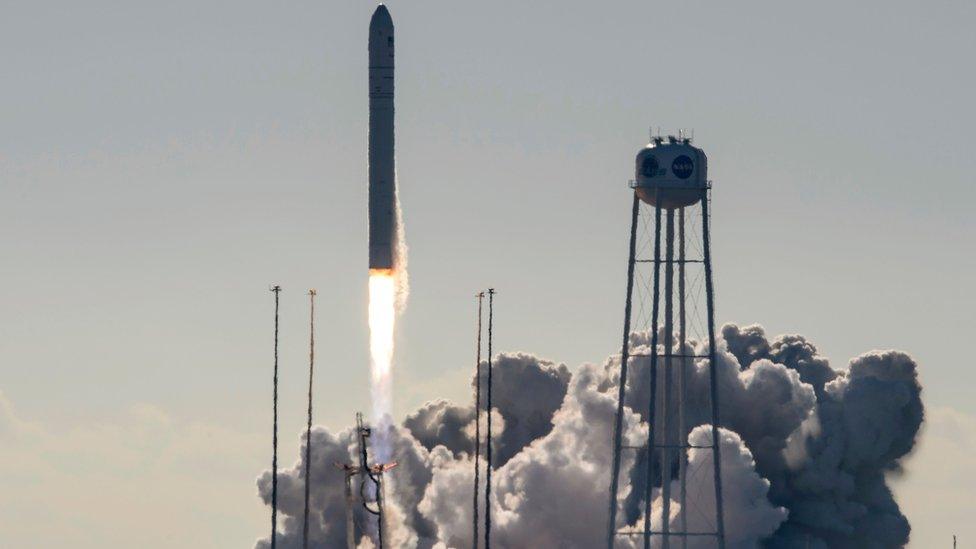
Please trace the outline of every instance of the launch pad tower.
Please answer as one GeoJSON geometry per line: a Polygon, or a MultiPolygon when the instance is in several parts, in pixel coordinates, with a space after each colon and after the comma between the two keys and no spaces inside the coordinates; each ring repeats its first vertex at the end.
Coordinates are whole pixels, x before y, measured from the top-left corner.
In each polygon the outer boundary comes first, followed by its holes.
{"type": "Polygon", "coordinates": [[[657,137],[637,153],[631,221],[626,300],[617,407],[614,429],[607,543],[610,549],[621,536],[642,536],[644,549],[699,546],[710,538],[718,549],[725,548],[719,437],[718,429],[711,429],[708,444],[691,445],[688,434],[699,424],[719,425],[715,359],[714,298],[709,239],[709,193],[711,185],[707,178],[707,158],[702,150],[681,136],[657,137]],[[641,414],[649,427],[646,445],[624,445],[625,405],[641,414]],[[634,469],[627,479],[632,490],[620,491],[622,452],[633,452],[634,469]],[[690,452],[709,452],[708,459],[689,460],[690,452]],[[663,330],[659,316],[662,296],[664,301],[663,330]],[[689,478],[697,489],[693,495],[688,493],[689,478]],[[651,339],[641,344],[641,333],[651,339]],[[622,501],[617,494],[622,492],[628,494],[622,501]],[[662,226],[665,237],[662,256],[662,226]]]}
{"type": "MultiPolygon", "coordinates": [[[[362,509],[370,515],[375,517],[375,525],[376,545],[378,549],[384,549],[384,533],[385,529],[384,508],[383,475],[397,466],[397,462],[369,464],[368,441],[372,431],[365,423],[361,413],[356,413],[359,465],[335,463],[335,467],[345,472],[346,525],[347,545],[350,549],[355,549],[355,518],[356,498],[352,487],[356,477],[360,478],[358,494],[362,509]]],[[[364,524],[358,529],[364,533],[369,529],[369,525],[364,524]]]]}

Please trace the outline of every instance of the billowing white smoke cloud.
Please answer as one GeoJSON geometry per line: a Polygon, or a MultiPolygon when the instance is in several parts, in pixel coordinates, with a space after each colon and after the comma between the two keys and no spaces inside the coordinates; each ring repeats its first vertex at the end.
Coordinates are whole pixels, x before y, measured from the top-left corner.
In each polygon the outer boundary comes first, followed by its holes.
{"type": "MultiPolygon", "coordinates": [[[[788,516],[785,508],[773,506],[767,498],[770,483],[755,472],[755,463],[752,455],[736,432],[720,428],[720,439],[724,517],[726,528],[726,546],[730,549],[745,549],[757,546],[756,542],[772,533],[788,516]]],[[[714,531],[713,518],[715,516],[714,499],[705,497],[695,501],[695,512],[688,512],[688,531],[697,532],[714,531]]],[[[689,451],[689,470],[700,471],[711,471],[714,463],[712,452],[707,449],[696,448],[689,451]]],[[[708,474],[690,476],[688,485],[689,494],[714,494],[714,477],[708,474]]],[[[711,427],[699,426],[690,432],[689,443],[695,446],[708,446],[711,442],[711,427]]],[[[694,537],[688,540],[688,547],[694,549],[714,547],[714,540],[694,537]]],[[[672,531],[681,531],[675,510],[670,524],[672,531]]],[[[677,493],[677,481],[673,481],[672,494],[677,493]]]]}
{"type": "MultiPolygon", "coordinates": [[[[607,514],[610,449],[609,442],[616,406],[613,396],[596,390],[603,373],[596,366],[585,365],[573,377],[563,405],[551,418],[552,427],[548,434],[532,442],[499,468],[493,478],[493,542],[501,547],[596,547],[604,537],[607,514]]],[[[436,469],[421,510],[430,521],[438,525],[439,537],[450,547],[471,547],[471,514],[469,506],[463,510],[464,517],[452,516],[446,522],[435,512],[461,501],[471,501],[473,473],[469,465],[444,464],[436,469]]],[[[643,438],[638,418],[631,413],[627,419],[627,437],[633,445],[643,438]]]]}
{"type": "MultiPolygon", "coordinates": [[[[335,435],[320,427],[314,427],[311,433],[313,449],[310,465],[311,478],[315,480],[315,487],[310,492],[310,536],[320,547],[344,547],[346,533],[345,518],[344,473],[334,467],[334,463],[348,463],[352,460],[353,429],[347,429],[335,435]]],[[[279,519],[279,526],[284,534],[277,537],[282,548],[293,548],[301,546],[304,499],[304,465],[297,462],[293,468],[280,470],[278,477],[278,499],[279,511],[284,520],[279,519]]],[[[265,471],[257,480],[259,493],[266,504],[270,504],[271,494],[271,471],[265,471]]],[[[258,542],[257,547],[262,548],[270,547],[270,542],[263,540],[258,542]]],[[[300,455],[305,456],[304,443],[300,455]]]]}
{"type": "MultiPolygon", "coordinates": [[[[552,363],[525,353],[499,354],[493,362],[493,406],[503,420],[504,429],[499,429],[492,459],[496,465],[504,464],[531,442],[547,434],[552,428],[552,417],[561,406],[572,376],[565,365],[552,363]]],[[[472,404],[456,405],[442,399],[429,402],[407,417],[404,424],[428,451],[438,445],[444,445],[456,455],[463,453],[471,454],[474,449],[474,410],[472,404]]],[[[487,386],[486,367],[482,367],[482,387],[487,386]]],[[[493,430],[500,425],[496,420],[493,424],[493,430]]]]}
{"type": "MultiPolygon", "coordinates": [[[[911,449],[923,417],[915,364],[907,354],[891,351],[870,353],[852,360],[848,371],[834,371],[805,338],[793,335],[768,340],[760,327],[726,325],[717,349],[720,390],[720,434],[727,541],[730,548],[773,547],[902,547],[910,531],[883,479],[911,449]]],[[[611,438],[620,357],[612,357],[602,365],[584,365],[571,375],[566,367],[520,353],[499,355],[494,362],[496,456],[492,493],[493,541],[497,547],[601,547],[606,532],[611,438]]],[[[388,428],[398,466],[387,478],[388,538],[395,547],[471,548],[474,408],[435,399],[406,418],[403,426],[388,428]]],[[[319,427],[312,431],[312,506],[310,536],[313,547],[344,548],[346,536],[343,474],[332,463],[354,461],[356,450],[351,429],[334,435],[319,427]]],[[[284,517],[279,542],[284,549],[301,546],[304,464],[279,471],[279,511],[284,517]]],[[[649,370],[646,359],[632,359],[625,422],[625,445],[646,444],[649,370]]],[[[688,439],[695,445],[709,444],[707,362],[688,363],[688,439]]],[[[620,520],[639,528],[643,493],[628,493],[631,482],[643,485],[647,467],[645,454],[625,451],[621,469],[620,520]]],[[[714,510],[712,475],[689,476],[689,530],[709,529],[714,510]]],[[[689,451],[689,470],[710,471],[712,455],[707,449],[689,451]]],[[[270,471],[257,480],[262,499],[270,501],[270,471]]],[[[369,544],[361,529],[368,517],[356,510],[356,542],[369,544]]],[[[633,334],[632,345],[647,352],[649,334],[633,334]]],[[[619,547],[640,546],[640,538],[621,538],[619,547]]],[[[671,527],[677,529],[677,499],[671,505],[671,527]]],[[[704,344],[690,342],[695,354],[704,354],[704,344]]],[[[710,547],[708,540],[697,539],[689,547],[710,547]]],[[[651,497],[662,497],[657,482],[651,497]]],[[[663,517],[651,517],[657,530],[663,517]]]]}
{"type": "MultiPolygon", "coordinates": [[[[781,336],[768,343],[761,328],[725,326],[723,336],[742,364],[765,359],[781,363],[799,374],[801,380],[811,385],[817,396],[814,414],[790,433],[785,451],[757,461],[757,471],[772,482],[770,500],[789,509],[790,517],[766,543],[771,547],[792,547],[879,548],[902,547],[909,541],[910,525],[899,509],[886,483],[885,472],[900,469],[899,461],[912,450],[924,415],[916,363],[909,355],[898,351],[874,351],[852,359],[847,371],[832,371],[825,358],[817,356],[814,346],[799,335],[781,336]],[[742,345],[746,338],[752,343],[742,345]]],[[[758,441],[743,436],[750,447],[758,441]]]]}

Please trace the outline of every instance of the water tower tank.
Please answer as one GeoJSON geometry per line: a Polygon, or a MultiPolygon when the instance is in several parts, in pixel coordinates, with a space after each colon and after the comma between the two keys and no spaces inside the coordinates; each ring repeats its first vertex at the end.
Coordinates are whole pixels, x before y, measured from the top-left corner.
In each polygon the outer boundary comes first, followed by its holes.
{"type": "Polygon", "coordinates": [[[703,190],[708,187],[707,172],[707,158],[702,150],[690,144],[690,140],[670,137],[666,140],[657,137],[637,154],[635,180],[630,184],[642,201],[655,206],[659,201],[662,208],[671,209],[688,206],[696,203],[703,197],[703,190]]]}

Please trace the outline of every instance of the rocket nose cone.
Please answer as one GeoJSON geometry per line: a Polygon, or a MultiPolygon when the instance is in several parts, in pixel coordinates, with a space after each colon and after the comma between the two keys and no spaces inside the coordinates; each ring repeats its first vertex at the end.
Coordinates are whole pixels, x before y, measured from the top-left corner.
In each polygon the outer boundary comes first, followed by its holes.
{"type": "Polygon", "coordinates": [[[373,13],[370,23],[370,28],[380,26],[389,27],[393,26],[392,18],[388,10],[384,4],[380,4],[373,13]]]}

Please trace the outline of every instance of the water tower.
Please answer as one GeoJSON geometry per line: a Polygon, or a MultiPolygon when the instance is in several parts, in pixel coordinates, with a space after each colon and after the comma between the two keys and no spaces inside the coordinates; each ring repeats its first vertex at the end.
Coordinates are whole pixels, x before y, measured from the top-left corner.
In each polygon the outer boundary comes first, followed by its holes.
{"type": "Polygon", "coordinates": [[[613,436],[613,454],[607,542],[610,549],[620,536],[643,536],[645,549],[650,549],[652,538],[658,548],[685,547],[690,540],[714,539],[714,547],[725,548],[718,430],[712,428],[710,444],[691,446],[687,434],[699,424],[719,425],[715,360],[714,299],[709,241],[709,193],[711,185],[707,177],[707,156],[679,132],[679,136],[655,137],[636,156],[635,179],[630,182],[633,196],[625,311],[617,410],[613,436]],[[645,445],[623,446],[622,423],[626,404],[642,415],[650,427],[645,445]],[[632,488],[624,501],[618,500],[622,451],[635,452],[634,471],[626,480],[632,488]],[[703,474],[711,475],[715,493],[689,495],[686,488],[689,477],[698,481],[703,474]],[[708,390],[693,402],[688,399],[689,381],[692,375],[707,379],[708,390]],[[707,471],[690,470],[689,451],[711,452],[707,471]],[[636,349],[632,332],[650,333],[650,342],[636,349]],[[628,391],[628,368],[639,374],[628,391]],[[663,330],[659,316],[661,297],[664,301],[663,330]],[[659,508],[661,518],[656,525],[652,519],[659,508]],[[662,255],[662,216],[665,236],[662,255]],[[664,273],[663,290],[661,283],[662,266],[664,273]]]}

